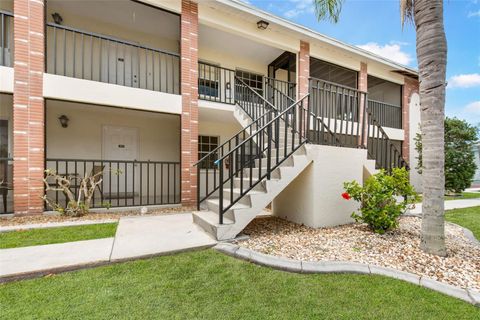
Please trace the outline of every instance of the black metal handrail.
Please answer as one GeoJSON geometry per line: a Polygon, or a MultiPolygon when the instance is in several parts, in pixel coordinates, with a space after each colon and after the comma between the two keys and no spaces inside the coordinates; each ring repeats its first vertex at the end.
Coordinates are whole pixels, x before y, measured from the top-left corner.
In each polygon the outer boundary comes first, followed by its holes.
{"type": "Polygon", "coordinates": [[[198,65],[199,72],[198,83],[198,89],[199,99],[223,103],[232,104],[236,103],[233,91],[233,84],[235,80],[235,70],[204,62],[199,62],[198,65]]]}
{"type": "Polygon", "coordinates": [[[401,106],[390,104],[384,102],[368,99],[368,107],[371,112],[381,126],[385,127],[389,127],[393,128],[402,129],[402,110],[401,106]]]}
{"type": "Polygon", "coordinates": [[[234,205],[245,195],[263,180],[271,178],[271,173],[307,141],[305,135],[309,112],[308,107],[304,105],[310,94],[308,94],[278,114],[250,137],[239,144],[227,154],[217,160],[218,167],[222,168],[219,172],[219,223],[223,225],[223,219],[224,213],[234,205]],[[224,207],[224,188],[228,183],[229,202],[224,207]],[[234,178],[239,177],[240,184],[234,197],[234,178]],[[225,162],[229,162],[229,168],[225,179],[225,173],[223,169],[225,162]],[[260,147],[255,149],[252,148],[252,141],[256,141],[260,147]],[[253,171],[254,167],[258,171],[256,174],[256,180],[253,180],[253,171]],[[284,137],[283,146],[279,143],[280,137],[284,137]],[[266,162],[266,168],[262,168],[262,161],[266,162]],[[244,182],[244,175],[248,175],[248,180],[244,182]],[[252,160],[252,159],[257,159],[258,165],[252,160]],[[243,161],[246,157],[250,161],[243,161]],[[250,148],[248,154],[246,148],[250,148]]]}
{"type": "Polygon", "coordinates": [[[53,23],[47,23],[47,58],[47,72],[54,74],[121,85],[131,87],[176,94],[180,94],[180,58],[179,54],[100,34],[53,23]]]}
{"type": "Polygon", "coordinates": [[[270,102],[281,110],[289,105],[289,102],[295,102],[296,92],[295,94],[296,84],[297,83],[280,80],[273,78],[267,77],[263,77],[264,89],[264,96],[266,100],[270,102]]]}
{"type": "MultiPolygon", "coordinates": [[[[58,175],[69,177],[72,183],[71,190],[76,194],[79,189],[80,179],[86,175],[101,172],[102,181],[92,200],[92,207],[119,207],[152,205],[175,204],[180,203],[180,173],[180,162],[170,161],[152,161],[97,159],[46,158],[46,168],[55,171],[58,175]]],[[[61,191],[50,191],[46,194],[57,203],[66,203],[66,199],[61,191]]]]}
{"type": "MultiPolygon", "coordinates": [[[[273,106],[268,102],[252,88],[245,84],[241,79],[235,78],[235,100],[237,104],[251,119],[251,123],[241,130],[236,134],[203,157],[194,164],[197,168],[197,189],[198,209],[200,209],[200,204],[219,190],[218,178],[217,160],[221,157],[228,153],[249,137],[253,136],[256,130],[264,126],[269,120],[273,118],[276,113],[273,106]],[[205,193],[202,197],[200,186],[204,186],[205,193]],[[210,182],[209,174],[213,173],[213,181],[210,182]],[[206,178],[203,184],[201,180],[203,176],[206,178]],[[201,175],[201,170],[204,170],[205,175],[201,175]]],[[[250,142],[252,150],[258,148],[258,143],[255,139],[250,142]]],[[[251,161],[255,159],[246,157],[241,161],[251,161]]]]}
{"type": "Polygon", "coordinates": [[[310,78],[309,82],[309,86],[311,109],[314,118],[311,124],[309,135],[309,142],[316,144],[339,146],[357,148],[363,148],[365,144],[364,125],[365,127],[365,116],[367,100],[367,93],[359,90],[320,79],[310,78]]]}
{"type": "Polygon", "coordinates": [[[370,109],[367,109],[367,123],[368,133],[367,150],[370,159],[374,159],[376,162],[376,168],[384,169],[389,172],[396,167],[405,167],[408,171],[410,168],[408,162],[403,157],[402,153],[389,137],[370,109]]]}
{"type": "Polygon", "coordinates": [[[0,10],[0,65],[10,67],[13,65],[13,47],[14,43],[13,38],[13,30],[11,27],[13,24],[13,13],[6,11],[0,10]],[[8,58],[6,57],[8,54],[8,58]]]}

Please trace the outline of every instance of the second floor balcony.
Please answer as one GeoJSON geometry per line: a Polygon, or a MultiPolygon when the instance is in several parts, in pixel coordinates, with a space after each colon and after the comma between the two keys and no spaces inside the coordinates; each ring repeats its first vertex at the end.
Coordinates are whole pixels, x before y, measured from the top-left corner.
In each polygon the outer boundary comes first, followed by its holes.
{"type": "Polygon", "coordinates": [[[47,2],[46,43],[46,72],[58,75],[174,94],[180,94],[179,20],[178,15],[146,6],[136,2],[121,0],[113,3],[106,1],[96,1],[83,4],[79,1],[66,2],[52,0],[47,2]]]}

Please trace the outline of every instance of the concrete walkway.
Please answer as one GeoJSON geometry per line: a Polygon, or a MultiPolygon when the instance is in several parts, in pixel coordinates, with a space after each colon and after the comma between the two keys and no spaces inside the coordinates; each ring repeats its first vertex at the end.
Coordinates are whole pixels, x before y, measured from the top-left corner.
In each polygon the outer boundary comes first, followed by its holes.
{"type": "MultiPolygon", "coordinates": [[[[480,206],[480,198],[478,199],[469,199],[453,200],[445,201],[445,210],[449,210],[456,209],[480,206]]],[[[413,209],[408,211],[407,214],[421,214],[422,212],[422,205],[421,203],[415,205],[417,206],[413,209]]]]}
{"type": "Polygon", "coordinates": [[[37,246],[7,249],[0,249],[0,282],[22,277],[80,268],[86,266],[106,264],[112,262],[165,254],[191,249],[211,247],[216,244],[215,240],[193,223],[192,215],[188,213],[162,216],[130,217],[121,218],[114,238],[110,238],[37,246]]]}

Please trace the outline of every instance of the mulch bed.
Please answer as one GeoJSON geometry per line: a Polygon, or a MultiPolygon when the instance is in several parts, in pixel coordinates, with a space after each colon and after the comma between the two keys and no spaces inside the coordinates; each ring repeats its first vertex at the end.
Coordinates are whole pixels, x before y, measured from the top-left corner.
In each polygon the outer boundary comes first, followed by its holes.
{"type": "Polygon", "coordinates": [[[480,290],[480,247],[465,237],[461,228],[446,222],[446,231],[447,257],[441,257],[424,253],[420,248],[420,233],[421,219],[416,217],[401,217],[399,229],[380,235],[370,231],[365,224],[350,224],[337,227],[314,229],[273,217],[254,220],[243,232],[251,237],[247,240],[239,242],[240,245],[262,253],[306,261],[351,261],[392,268],[425,276],[442,282],[461,287],[480,290]]]}

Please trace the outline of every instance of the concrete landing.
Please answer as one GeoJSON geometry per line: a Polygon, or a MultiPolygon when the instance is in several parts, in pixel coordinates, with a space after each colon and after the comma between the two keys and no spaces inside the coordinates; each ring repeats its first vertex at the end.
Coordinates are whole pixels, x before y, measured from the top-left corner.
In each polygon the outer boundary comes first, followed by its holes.
{"type": "Polygon", "coordinates": [[[136,257],[164,254],[188,249],[209,247],[215,245],[216,241],[212,238],[199,227],[193,223],[192,213],[161,216],[121,218],[119,223],[111,256],[111,261],[130,259],[136,257]]]}

